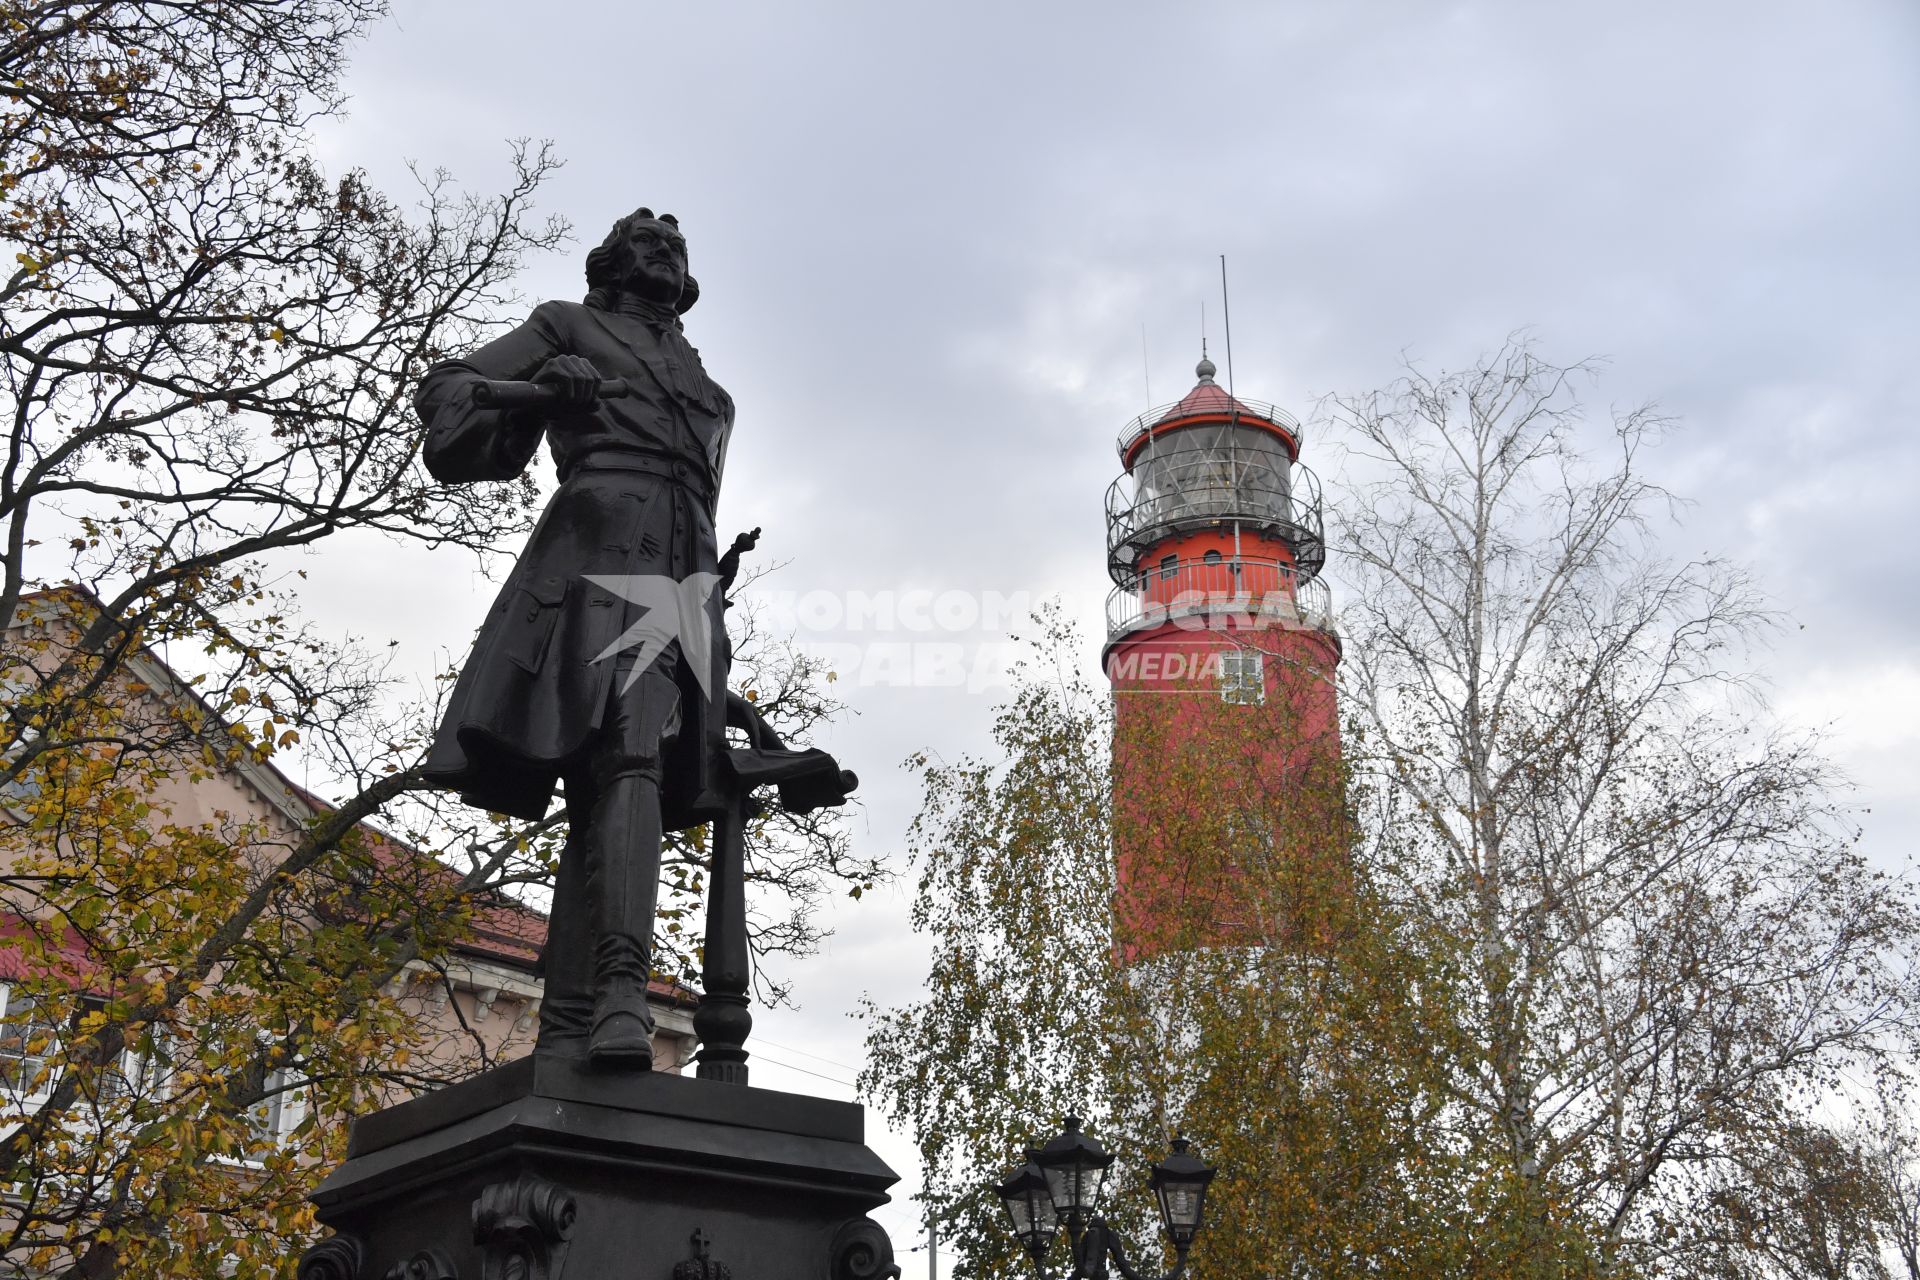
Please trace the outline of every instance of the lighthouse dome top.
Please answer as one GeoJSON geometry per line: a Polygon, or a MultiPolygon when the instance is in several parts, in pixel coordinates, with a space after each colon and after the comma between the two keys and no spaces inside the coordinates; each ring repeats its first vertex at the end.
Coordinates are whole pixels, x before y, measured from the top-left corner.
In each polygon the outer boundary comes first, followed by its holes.
{"type": "Polygon", "coordinates": [[[1297,459],[1302,438],[1301,426],[1294,416],[1275,405],[1245,397],[1232,396],[1214,380],[1218,370],[1212,361],[1203,356],[1196,368],[1197,383],[1180,401],[1154,407],[1130,420],[1121,431],[1116,445],[1124,463],[1131,466],[1140,449],[1151,437],[1192,424],[1235,420],[1247,427],[1276,429],[1286,440],[1287,452],[1297,459]]]}

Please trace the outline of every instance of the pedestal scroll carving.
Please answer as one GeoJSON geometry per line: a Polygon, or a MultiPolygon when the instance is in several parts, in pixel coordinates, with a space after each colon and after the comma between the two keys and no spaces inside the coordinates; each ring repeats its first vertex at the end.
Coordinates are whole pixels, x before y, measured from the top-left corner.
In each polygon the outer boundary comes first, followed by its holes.
{"type": "Polygon", "coordinates": [[[333,1234],[306,1248],[297,1265],[297,1280],[357,1280],[364,1255],[363,1245],[357,1237],[351,1235],[333,1234]]]}
{"type": "Polygon", "coordinates": [[[895,1262],[891,1241],[882,1227],[872,1219],[864,1217],[847,1221],[836,1232],[832,1243],[831,1280],[899,1280],[901,1269],[895,1262]]]}
{"type": "Polygon", "coordinates": [[[482,1280],[560,1280],[577,1207],[572,1192],[542,1179],[526,1175],[485,1188],[473,1204],[473,1238],[483,1251],[482,1280]]]}

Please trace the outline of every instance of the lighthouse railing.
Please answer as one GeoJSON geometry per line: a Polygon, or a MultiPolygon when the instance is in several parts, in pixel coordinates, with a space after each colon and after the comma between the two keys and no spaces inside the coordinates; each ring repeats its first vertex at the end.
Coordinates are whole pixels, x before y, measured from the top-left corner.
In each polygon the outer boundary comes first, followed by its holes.
{"type": "Polygon", "coordinates": [[[1254,628],[1271,623],[1322,630],[1333,630],[1331,594],[1325,582],[1287,561],[1233,556],[1189,558],[1170,556],[1159,563],[1143,566],[1131,583],[1114,588],[1107,600],[1108,638],[1168,624],[1202,630],[1216,625],[1254,628]]]}
{"type": "Polygon", "coordinates": [[[1124,581],[1134,559],[1169,534],[1238,522],[1251,529],[1272,533],[1289,542],[1302,569],[1317,571],[1325,559],[1321,498],[1317,478],[1309,468],[1297,464],[1287,467],[1268,465],[1259,460],[1224,460],[1219,450],[1187,449],[1157,455],[1140,473],[1124,474],[1113,482],[1105,498],[1110,566],[1117,582],[1124,581]]]}
{"type": "MultiPolygon", "coordinates": [[[[1187,416],[1222,416],[1221,408],[1211,405],[1195,408],[1188,415],[1188,401],[1181,401],[1160,405],[1149,409],[1129,421],[1121,430],[1115,445],[1122,458],[1126,457],[1141,437],[1170,420],[1187,416]]],[[[1290,413],[1276,405],[1244,397],[1235,397],[1238,407],[1238,416],[1270,422],[1283,428],[1298,443],[1304,441],[1302,424],[1290,413]]]]}

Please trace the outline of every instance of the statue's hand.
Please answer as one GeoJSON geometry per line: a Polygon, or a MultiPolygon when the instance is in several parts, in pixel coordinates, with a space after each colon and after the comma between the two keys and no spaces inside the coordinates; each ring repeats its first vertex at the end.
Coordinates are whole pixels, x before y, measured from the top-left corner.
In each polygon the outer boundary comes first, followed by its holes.
{"type": "Polygon", "coordinates": [[[559,395],[561,412],[590,412],[597,404],[601,376],[591,361],[581,356],[562,354],[551,358],[533,375],[534,384],[555,388],[559,395]]]}
{"type": "Polygon", "coordinates": [[[738,574],[743,553],[753,550],[757,543],[762,530],[757,527],[749,532],[736,536],[728,552],[720,558],[718,568],[723,590],[731,588],[738,574]]]}

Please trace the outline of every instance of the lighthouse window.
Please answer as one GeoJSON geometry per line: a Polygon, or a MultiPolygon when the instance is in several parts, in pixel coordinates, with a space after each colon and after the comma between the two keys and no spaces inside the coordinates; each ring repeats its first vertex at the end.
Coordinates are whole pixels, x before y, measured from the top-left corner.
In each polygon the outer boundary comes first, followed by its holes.
{"type": "Polygon", "coordinates": [[[1205,552],[1203,559],[1207,565],[1218,565],[1222,563],[1222,554],[1217,550],[1209,550],[1205,552]]]}
{"type": "Polygon", "coordinates": [[[1177,554],[1169,554],[1162,559],[1160,565],[1160,572],[1162,580],[1171,580],[1176,577],[1179,558],[1177,554]]]}
{"type": "Polygon", "coordinates": [[[1221,655],[1221,694],[1226,702],[1244,705],[1255,705],[1264,703],[1263,656],[1260,652],[1230,651],[1221,655]]]}
{"type": "Polygon", "coordinates": [[[1258,524],[1289,526],[1294,522],[1292,461],[1285,442],[1271,430],[1249,426],[1198,425],[1164,433],[1137,459],[1131,471],[1132,486],[1126,505],[1125,520],[1129,534],[1234,517],[1258,524]]]}

